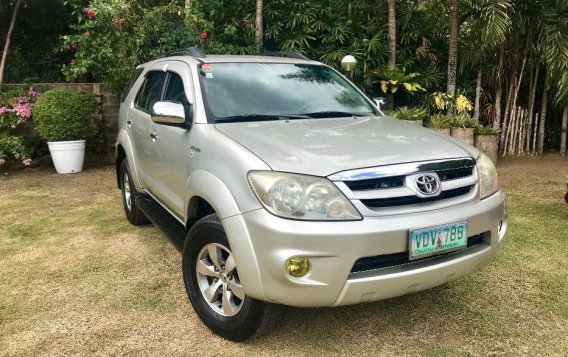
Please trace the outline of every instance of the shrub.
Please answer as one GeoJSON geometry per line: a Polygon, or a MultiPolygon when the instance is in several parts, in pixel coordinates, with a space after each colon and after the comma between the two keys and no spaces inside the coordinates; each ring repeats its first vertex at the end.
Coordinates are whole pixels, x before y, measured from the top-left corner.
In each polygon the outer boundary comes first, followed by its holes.
{"type": "Polygon", "coordinates": [[[494,136],[499,135],[501,131],[498,129],[496,129],[491,126],[477,125],[475,128],[475,134],[478,135],[483,135],[494,136]]]}
{"type": "Polygon", "coordinates": [[[476,127],[478,125],[475,121],[470,115],[466,114],[460,114],[451,118],[451,127],[472,128],[476,127]]]}
{"type": "Polygon", "coordinates": [[[427,126],[431,128],[440,129],[446,129],[450,127],[451,122],[451,118],[446,115],[440,114],[436,114],[430,117],[430,118],[427,126]]]}
{"type": "Polygon", "coordinates": [[[411,108],[405,106],[398,108],[392,112],[392,116],[398,119],[414,121],[421,120],[427,115],[427,110],[419,107],[411,108]]]}
{"type": "Polygon", "coordinates": [[[13,89],[0,92],[0,131],[8,131],[14,128],[20,124],[32,118],[32,109],[35,101],[37,100],[38,94],[31,88],[28,90],[21,88],[19,89],[13,89]]]}
{"type": "Polygon", "coordinates": [[[15,161],[22,161],[25,165],[29,165],[30,161],[31,161],[28,157],[28,151],[24,145],[23,139],[19,137],[0,132],[0,166],[5,166],[3,165],[9,164],[15,161]]]}
{"type": "Polygon", "coordinates": [[[65,141],[82,139],[88,134],[91,124],[91,119],[96,109],[97,103],[94,97],[91,93],[79,92],[69,89],[60,88],[49,90],[39,97],[34,108],[34,121],[39,135],[48,141],[65,141]]]}

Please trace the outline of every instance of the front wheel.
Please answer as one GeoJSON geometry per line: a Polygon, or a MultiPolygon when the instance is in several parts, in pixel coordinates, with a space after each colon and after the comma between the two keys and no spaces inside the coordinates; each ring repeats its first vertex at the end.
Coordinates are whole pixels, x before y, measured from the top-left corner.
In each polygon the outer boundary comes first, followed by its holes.
{"type": "Polygon", "coordinates": [[[241,341],[265,332],[275,325],[279,318],[279,306],[254,299],[246,295],[240,281],[235,260],[231,250],[221,223],[216,215],[212,214],[199,220],[192,228],[187,236],[183,252],[183,273],[186,290],[190,300],[197,314],[207,327],[220,336],[233,341],[241,341]]]}

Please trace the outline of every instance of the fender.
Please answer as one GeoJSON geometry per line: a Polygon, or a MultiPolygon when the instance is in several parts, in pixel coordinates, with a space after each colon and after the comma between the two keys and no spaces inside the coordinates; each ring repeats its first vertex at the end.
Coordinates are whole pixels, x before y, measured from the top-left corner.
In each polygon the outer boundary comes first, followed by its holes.
{"type": "Polygon", "coordinates": [[[137,156],[135,155],[132,143],[125,129],[120,129],[117,138],[117,143],[115,149],[115,158],[116,156],[118,145],[122,146],[125,152],[126,156],[128,160],[130,172],[136,188],[138,191],[142,191],[145,187],[140,179],[138,175],[138,165],[137,156]]]}
{"type": "Polygon", "coordinates": [[[185,211],[188,212],[189,205],[195,197],[200,197],[208,202],[213,208],[221,220],[238,267],[239,275],[242,285],[245,290],[246,294],[254,298],[266,300],[256,256],[247,228],[241,215],[241,211],[231,192],[221,180],[210,172],[200,170],[192,173],[188,182],[185,211]]]}
{"type": "Polygon", "coordinates": [[[197,196],[198,196],[206,200],[214,209],[221,220],[225,218],[240,214],[241,212],[237,203],[230,191],[220,179],[211,173],[203,170],[199,170],[193,172],[188,179],[187,186],[188,188],[186,192],[184,212],[188,212],[190,202],[197,196]]]}

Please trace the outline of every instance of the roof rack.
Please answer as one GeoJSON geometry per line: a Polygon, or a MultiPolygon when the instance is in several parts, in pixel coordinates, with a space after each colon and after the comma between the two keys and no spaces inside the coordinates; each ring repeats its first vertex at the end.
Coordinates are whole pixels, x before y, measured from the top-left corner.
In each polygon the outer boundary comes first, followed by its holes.
{"type": "Polygon", "coordinates": [[[265,52],[258,54],[261,56],[267,56],[278,57],[291,58],[304,60],[308,60],[310,59],[306,57],[299,53],[291,51],[268,51],[270,52],[265,52]]]}
{"type": "Polygon", "coordinates": [[[205,51],[198,47],[193,46],[183,49],[179,49],[166,52],[154,58],[155,59],[174,56],[189,56],[197,58],[203,58],[207,57],[205,51]]]}

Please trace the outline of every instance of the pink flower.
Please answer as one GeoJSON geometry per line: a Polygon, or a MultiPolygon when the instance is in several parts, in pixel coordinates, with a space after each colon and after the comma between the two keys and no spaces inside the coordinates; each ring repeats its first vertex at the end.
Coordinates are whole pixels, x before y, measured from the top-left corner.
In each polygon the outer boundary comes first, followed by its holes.
{"type": "Polygon", "coordinates": [[[96,11],[93,9],[89,9],[87,12],[88,16],[91,18],[95,17],[96,15],[96,11]]]}
{"type": "Polygon", "coordinates": [[[22,103],[18,103],[14,106],[14,110],[18,116],[24,119],[29,119],[32,115],[32,109],[30,104],[26,102],[22,103]]]}
{"type": "Polygon", "coordinates": [[[200,35],[201,39],[204,40],[208,38],[208,34],[206,32],[202,32],[200,35]]]}
{"type": "Polygon", "coordinates": [[[6,162],[4,159],[0,159],[0,166],[3,166],[6,162]]]}
{"type": "Polygon", "coordinates": [[[11,112],[11,110],[5,106],[1,106],[3,107],[0,107],[0,115],[2,114],[11,112]]]}
{"type": "Polygon", "coordinates": [[[27,158],[23,160],[22,163],[26,166],[30,166],[30,165],[32,161],[30,158],[27,158]]]}
{"type": "Polygon", "coordinates": [[[70,63],[73,65],[74,64],[76,64],[76,60],[74,59],[72,59],[70,63]]]}

